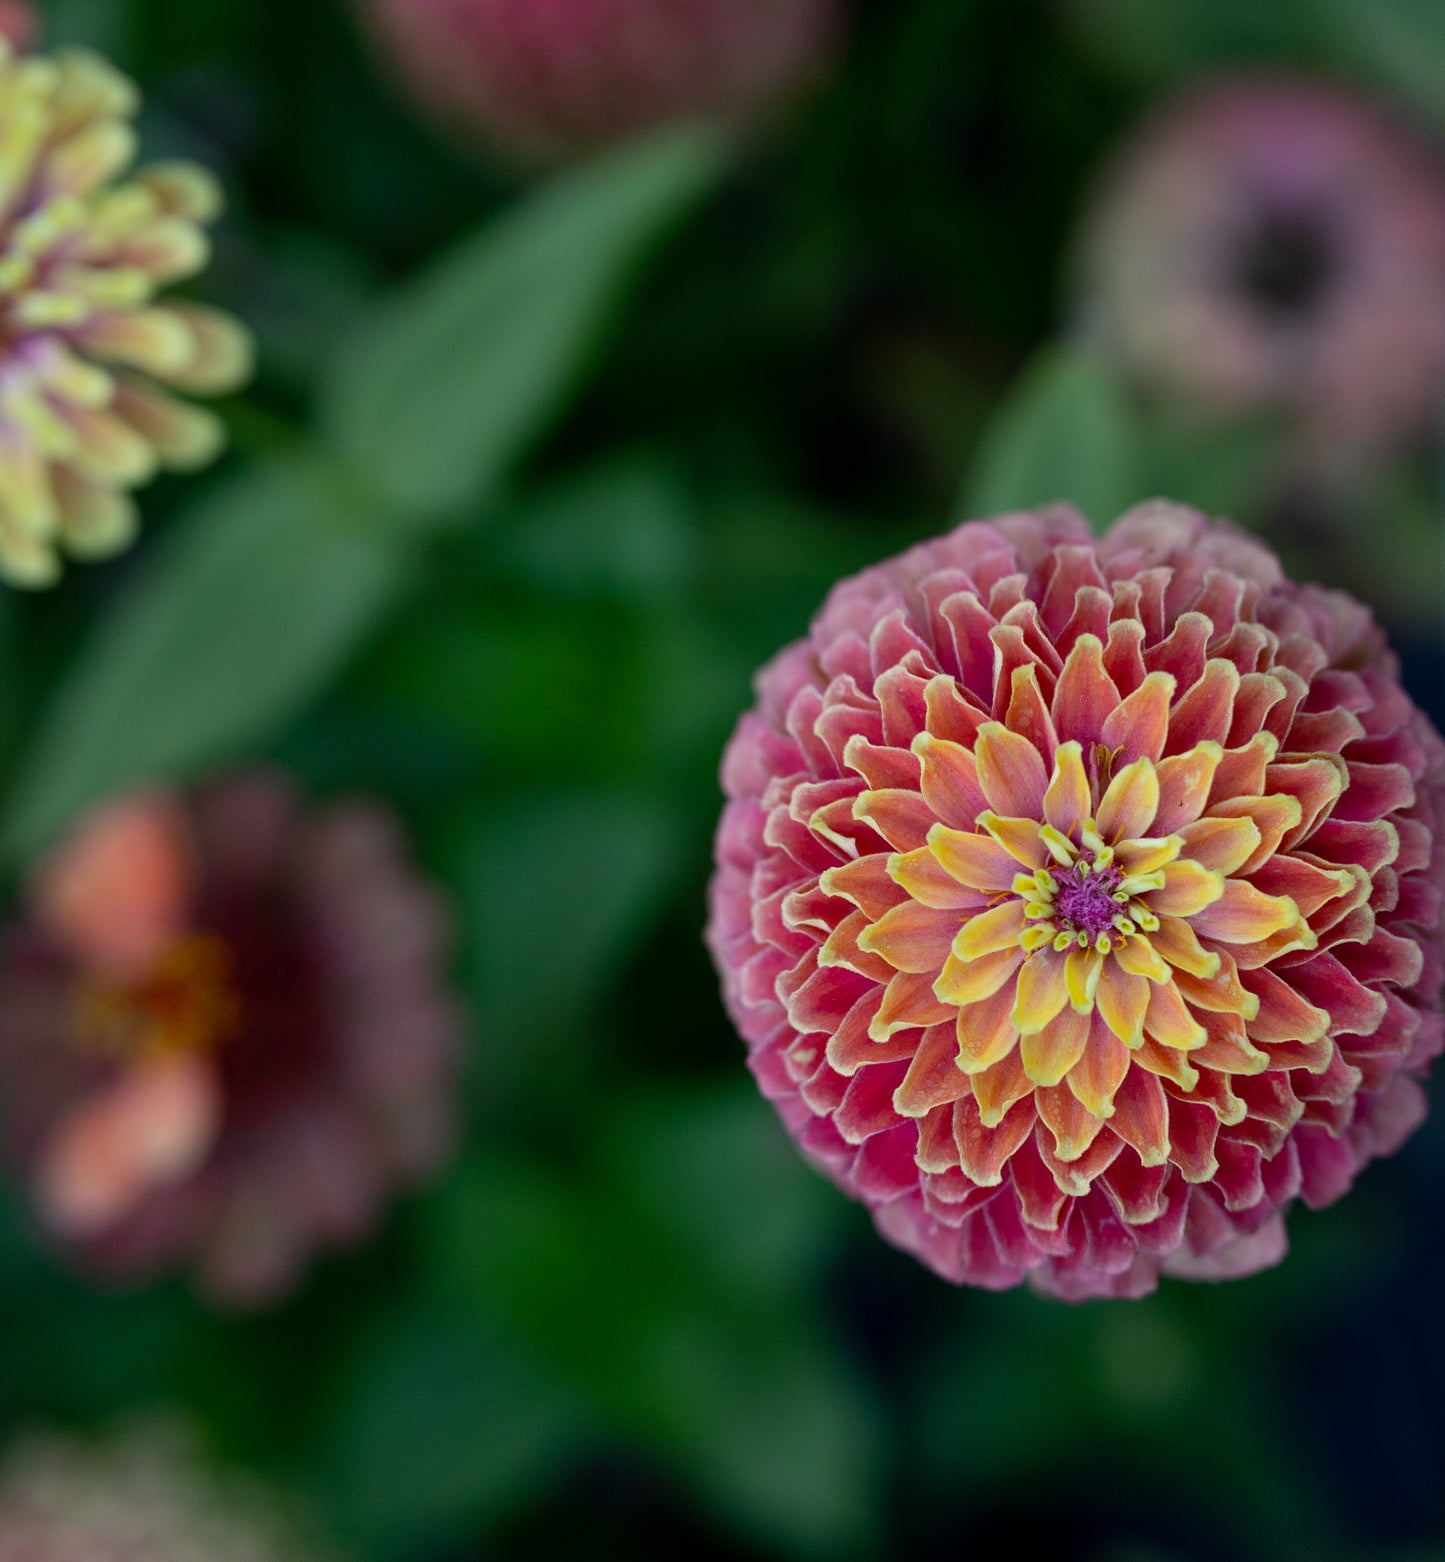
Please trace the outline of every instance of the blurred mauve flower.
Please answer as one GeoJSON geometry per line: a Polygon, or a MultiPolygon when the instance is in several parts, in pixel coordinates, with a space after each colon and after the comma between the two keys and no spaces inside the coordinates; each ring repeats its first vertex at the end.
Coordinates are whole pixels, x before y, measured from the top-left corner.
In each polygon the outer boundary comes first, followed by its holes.
{"type": "Polygon", "coordinates": [[[189,163],[156,164],[119,183],[136,150],[137,89],[102,58],[85,52],[15,56],[0,39],[0,122],[7,126],[0,230],[0,576],[20,585],[46,585],[58,578],[61,553],[84,559],[114,554],[132,540],[138,519],[130,493],[163,467],[191,471],[213,459],[224,441],[219,419],[160,387],[209,395],[233,389],[249,375],[251,338],[239,324],[214,308],[157,299],[159,291],[204,269],[210,253],[204,229],[220,212],[220,192],[210,174],[189,163]]]}
{"type": "Polygon", "coordinates": [[[881,1232],[947,1278],[1000,1289],[1025,1279],[1064,1298],[1147,1293],[1162,1272],[1209,1279],[1247,1273],[1278,1260],[1286,1247],[1281,1213],[1299,1196],[1315,1208],[1339,1198],[1364,1162],[1395,1150],[1426,1112],[1418,1079],[1442,1046],[1440,924],[1445,746],[1400,687],[1395,662],[1366,609],[1347,596],[1289,582],[1264,547],[1191,511],[1158,502],[1132,511],[1098,541],[1067,507],[972,523],[837,586],[805,639],[766,666],[727,753],[709,939],[758,1081],[810,1158],[871,1209],[881,1232]]]}
{"type": "Polygon", "coordinates": [[[181,1422],[159,1421],[138,1424],[98,1444],[51,1434],[36,1434],[16,1445],[0,1465],[0,1562],[309,1562],[322,1555],[302,1537],[301,1526],[275,1497],[249,1480],[209,1470],[191,1433],[181,1422]]]}
{"type": "Polygon", "coordinates": [[[428,117],[480,135],[525,156],[547,159],[577,154],[676,120],[703,116],[745,121],[764,111],[822,64],[839,28],[840,0],[359,0],[382,57],[428,117]]]}
{"type": "Polygon", "coordinates": [[[34,43],[38,30],[38,20],[30,0],[0,0],[0,35],[15,51],[24,51],[34,43]]]}
{"type": "Polygon", "coordinates": [[[1327,85],[1284,79],[1223,80],[1190,90],[1169,104],[1128,143],[1105,178],[1084,228],[1076,283],[1080,327],[1140,383],[1178,405],[1204,412],[1281,411],[1293,420],[1303,456],[1323,463],[1372,454],[1418,434],[1439,409],[1445,386],[1445,170],[1432,152],[1374,104],[1327,85]]]}
{"type": "Polygon", "coordinates": [[[448,926],[437,897],[409,865],[392,819],[367,802],[305,809],[282,779],[259,773],[224,779],[187,797],[144,793],[107,805],[81,824],[35,876],[26,920],[11,928],[0,951],[0,1105],[9,1151],[26,1173],[44,1229],[79,1267],[121,1280],[180,1266],[194,1267],[206,1292],[230,1306],[267,1302],[289,1287],[312,1250],[360,1238],[394,1190],[432,1174],[451,1145],[459,1051],[459,1015],[442,985],[448,926]]]}

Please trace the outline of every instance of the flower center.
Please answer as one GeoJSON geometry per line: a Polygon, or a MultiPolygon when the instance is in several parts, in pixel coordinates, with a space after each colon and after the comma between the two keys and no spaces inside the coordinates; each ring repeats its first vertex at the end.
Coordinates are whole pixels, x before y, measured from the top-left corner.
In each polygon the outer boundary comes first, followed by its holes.
{"type": "Polygon", "coordinates": [[[223,940],[203,935],[187,935],[173,941],[141,976],[125,981],[87,980],[77,996],[77,1025],[82,1044],[87,1050],[129,1061],[172,1055],[213,1052],[236,1026],[238,1007],[233,982],[233,957],[223,940]]]}
{"type": "Polygon", "coordinates": [[[1092,863],[1082,860],[1072,868],[1057,866],[1050,870],[1057,886],[1053,902],[1056,921],[1087,935],[1091,943],[1098,934],[1112,930],[1128,896],[1115,896],[1124,875],[1112,864],[1099,869],[1094,868],[1092,863]]]}

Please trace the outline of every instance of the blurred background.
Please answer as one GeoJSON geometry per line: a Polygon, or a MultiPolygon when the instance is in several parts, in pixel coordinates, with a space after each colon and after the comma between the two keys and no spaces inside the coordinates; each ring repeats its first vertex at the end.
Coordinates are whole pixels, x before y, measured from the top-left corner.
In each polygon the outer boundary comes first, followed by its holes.
{"type": "Polygon", "coordinates": [[[261,349],[255,382],[224,404],[231,450],[213,470],[149,487],[138,546],[43,593],[0,596],[0,852],[19,905],[35,859],[86,806],[142,782],[187,782],[263,760],[318,800],[363,793],[392,809],[455,924],[450,980],[465,1021],[454,1153],[379,1215],[369,1239],[320,1255],[263,1306],[220,1306],[175,1274],[115,1287],[46,1241],[17,1173],[0,1199],[0,1438],[106,1432],[138,1415],[183,1419],[210,1459],[281,1492],[320,1553],[365,1562],[634,1558],[948,1557],[1063,1549],[1079,1560],[1445,1558],[1445,1128],[1437,1119],[1328,1213],[1296,1212],[1283,1268],[1219,1288],[1169,1283],[1145,1302],[1083,1305],[951,1290],[878,1240],[866,1216],[804,1167],[750,1080],[701,942],[719,754],[760,663],[799,633],[835,578],[970,515],[1069,497],[1098,524],[1155,493],[1231,515],[1278,546],[1295,572],[1355,590],[1389,626],[1417,701],[1444,716],[1445,10],[1431,0],[871,0],[816,7],[796,35],[686,45],[658,66],[593,47],[552,69],[535,37],[483,82],[487,33],[421,36],[467,6],[310,0],[45,0],[42,45],[96,48],[141,84],[143,157],[195,159],[221,176],[228,202],[198,294],[251,324],[261,349]],[[698,108],[724,111],[730,131],[677,127],[698,108]]]}

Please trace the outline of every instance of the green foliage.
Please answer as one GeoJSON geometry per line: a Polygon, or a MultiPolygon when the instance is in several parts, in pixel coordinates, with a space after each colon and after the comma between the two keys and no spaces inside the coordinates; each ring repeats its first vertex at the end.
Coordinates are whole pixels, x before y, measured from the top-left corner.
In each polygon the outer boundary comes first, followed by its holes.
{"type": "Polygon", "coordinates": [[[678,132],[609,157],[557,180],[434,266],[375,315],[367,328],[343,348],[322,387],[322,429],[413,525],[432,525],[493,496],[499,483],[560,408],[593,351],[644,251],[718,177],[724,162],[722,145],[700,132],[678,132]]]}
{"type": "Polygon", "coordinates": [[[341,667],[347,656],[395,602],[406,578],[405,557],[382,533],[369,503],[318,462],[301,459],[243,472],[213,491],[179,522],[126,593],[97,624],[60,685],[26,753],[0,816],[0,845],[12,861],[39,845],[84,806],[115,789],[187,775],[245,751],[300,711],[341,667]]]}
{"type": "Polygon", "coordinates": [[[1130,412],[1118,385],[1098,361],[1081,350],[1061,346],[1047,349],[1024,372],[986,433],[963,509],[966,517],[979,517],[1061,501],[1073,503],[1100,529],[1131,504],[1148,496],[1140,481],[1140,456],[1130,412]]]}

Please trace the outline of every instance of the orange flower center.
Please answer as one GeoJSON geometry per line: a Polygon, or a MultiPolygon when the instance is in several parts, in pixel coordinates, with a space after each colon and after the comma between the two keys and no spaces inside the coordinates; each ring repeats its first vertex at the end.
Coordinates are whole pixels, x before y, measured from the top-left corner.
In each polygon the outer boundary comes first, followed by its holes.
{"type": "Polygon", "coordinates": [[[76,999],[77,1025],[82,1044],[89,1051],[129,1061],[214,1052],[236,1026],[238,1015],[232,951],[222,940],[204,935],[187,935],[174,940],[142,974],[125,982],[90,978],[83,983],[76,999]]]}

